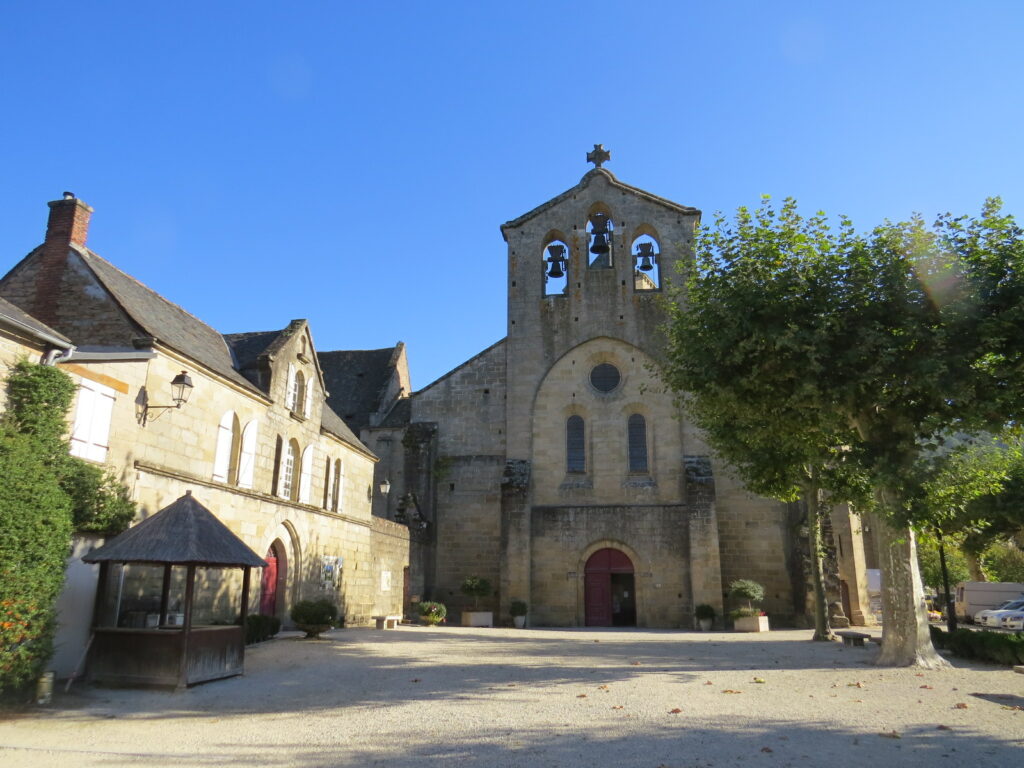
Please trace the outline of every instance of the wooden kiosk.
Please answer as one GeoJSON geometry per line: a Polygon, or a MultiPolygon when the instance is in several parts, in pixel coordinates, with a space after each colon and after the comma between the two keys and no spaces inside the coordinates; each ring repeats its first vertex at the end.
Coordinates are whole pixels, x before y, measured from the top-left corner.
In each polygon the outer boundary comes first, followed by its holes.
{"type": "Polygon", "coordinates": [[[194,684],[242,674],[244,670],[245,623],[249,598],[251,568],[267,566],[265,562],[187,491],[185,495],[146,520],[129,529],[83,558],[85,562],[100,564],[87,677],[93,682],[112,685],[144,685],[184,687],[194,684]],[[142,628],[99,625],[108,585],[110,563],[156,565],[164,567],[158,626],[142,628]],[[193,609],[197,567],[216,568],[242,568],[244,572],[239,624],[219,626],[193,626],[193,609]],[[172,569],[175,565],[186,567],[183,621],[178,625],[167,624],[172,569]]]}

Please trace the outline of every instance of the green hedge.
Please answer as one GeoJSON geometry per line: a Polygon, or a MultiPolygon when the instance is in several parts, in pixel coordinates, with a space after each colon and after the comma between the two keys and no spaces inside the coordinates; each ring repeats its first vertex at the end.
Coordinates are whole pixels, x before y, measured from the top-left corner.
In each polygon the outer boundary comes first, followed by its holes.
{"type": "Polygon", "coordinates": [[[273,616],[258,614],[251,614],[246,617],[245,636],[245,643],[249,645],[266,640],[276,635],[280,629],[281,623],[280,619],[273,616]]]}
{"type": "Polygon", "coordinates": [[[956,656],[991,662],[1008,666],[1024,664],[1024,635],[1017,634],[959,629],[952,633],[946,632],[936,626],[930,625],[932,643],[936,648],[949,650],[956,656]]]}
{"type": "Polygon", "coordinates": [[[325,598],[316,600],[306,600],[298,602],[293,606],[290,614],[293,621],[299,625],[326,625],[335,626],[338,614],[337,606],[331,601],[325,598]]]}

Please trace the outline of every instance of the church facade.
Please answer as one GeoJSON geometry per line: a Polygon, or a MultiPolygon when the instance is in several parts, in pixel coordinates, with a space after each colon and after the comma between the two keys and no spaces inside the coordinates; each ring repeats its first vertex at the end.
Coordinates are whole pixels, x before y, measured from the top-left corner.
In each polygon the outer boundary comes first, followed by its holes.
{"type": "Polygon", "coordinates": [[[766,586],[765,610],[783,624],[806,620],[808,588],[806,536],[798,508],[749,494],[707,446],[658,378],[666,290],[693,256],[693,237],[701,212],[622,183],[601,165],[607,157],[595,146],[594,165],[576,186],[501,227],[507,246],[508,336],[403,401],[392,412],[361,431],[362,438],[381,460],[374,472],[393,487],[384,516],[415,522],[412,592],[458,608],[466,605],[458,587],[467,576],[486,577],[496,589],[491,606],[506,622],[512,600],[528,603],[530,625],[692,627],[694,607],[706,602],[721,615],[732,607],[726,596],[729,582],[743,577],[766,586]]]}

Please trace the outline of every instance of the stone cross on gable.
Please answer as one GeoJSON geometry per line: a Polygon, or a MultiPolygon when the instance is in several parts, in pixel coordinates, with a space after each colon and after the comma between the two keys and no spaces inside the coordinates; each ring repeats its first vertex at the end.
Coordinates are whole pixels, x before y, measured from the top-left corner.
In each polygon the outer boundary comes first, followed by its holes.
{"type": "Polygon", "coordinates": [[[593,151],[587,153],[586,160],[594,164],[596,168],[600,168],[604,162],[610,160],[611,156],[610,152],[604,149],[603,144],[595,144],[593,151]]]}

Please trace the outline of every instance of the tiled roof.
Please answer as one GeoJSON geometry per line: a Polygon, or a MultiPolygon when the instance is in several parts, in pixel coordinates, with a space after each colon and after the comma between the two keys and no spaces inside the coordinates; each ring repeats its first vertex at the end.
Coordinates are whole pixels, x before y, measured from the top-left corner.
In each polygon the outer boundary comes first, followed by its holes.
{"type": "Polygon", "coordinates": [[[381,400],[393,371],[394,347],[373,350],[353,350],[322,352],[317,353],[328,394],[328,403],[335,412],[340,415],[354,432],[358,433],[369,424],[371,414],[377,412],[381,406],[381,400]]]}
{"type": "Polygon", "coordinates": [[[18,329],[44,341],[55,344],[59,341],[66,347],[72,346],[71,340],[25,312],[0,296],[0,322],[18,329]]]}
{"type": "Polygon", "coordinates": [[[346,443],[369,455],[374,456],[372,452],[353,432],[341,417],[340,417],[325,403],[322,408],[321,421],[321,428],[325,431],[337,437],[346,443]]]}
{"type": "Polygon", "coordinates": [[[409,397],[405,397],[398,400],[387,415],[382,421],[380,426],[384,427],[395,428],[403,427],[409,424],[411,420],[411,410],[412,399],[409,397]]]}
{"type": "Polygon", "coordinates": [[[132,320],[150,336],[159,342],[195,360],[219,375],[250,390],[259,390],[234,367],[231,353],[223,336],[214,329],[91,251],[72,245],[101,282],[132,320]]]}

